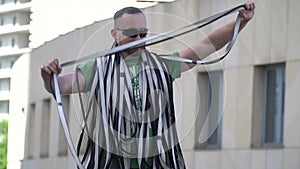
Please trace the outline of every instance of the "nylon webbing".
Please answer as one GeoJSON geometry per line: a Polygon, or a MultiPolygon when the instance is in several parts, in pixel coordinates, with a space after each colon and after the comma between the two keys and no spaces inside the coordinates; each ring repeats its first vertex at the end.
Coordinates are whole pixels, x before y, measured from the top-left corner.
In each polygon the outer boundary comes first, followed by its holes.
{"type": "Polygon", "coordinates": [[[57,75],[53,74],[54,85],[55,91],[55,96],[58,108],[58,111],[59,115],[63,130],[64,130],[64,135],[65,133],[66,138],[69,148],[78,168],[83,169],[85,169],[84,168],[79,158],[76,153],[74,145],[72,141],[71,137],[67,124],[65,116],[63,110],[61,98],[58,81],[57,80],[57,75]]]}
{"type": "MultiPolygon", "coordinates": [[[[95,144],[89,140],[84,157],[81,162],[74,147],[64,114],[61,99],[58,82],[55,74],[53,77],[56,97],[59,115],[69,148],[78,168],[83,169],[87,166],[95,166],[92,168],[98,168],[98,163],[103,153],[101,148],[97,144],[106,144],[106,158],[104,168],[111,168],[112,159],[117,159],[120,163],[122,168],[129,168],[129,158],[126,156],[131,154],[125,150],[131,146],[121,149],[116,145],[131,143],[132,139],[126,138],[130,131],[130,127],[125,118],[121,118],[121,116],[129,116],[139,122],[150,121],[152,116],[139,117],[131,104],[133,99],[133,91],[129,77],[129,72],[126,68],[124,59],[117,58],[105,57],[103,56],[110,56],[134,47],[140,44],[151,41],[145,47],[172,39],[200,28],[221,18],[229,14],[245,8],[244,4],[186,26],[153,36],[148,37],[103,51],[75,60],[63,63],[61,66],[66,66],[92,59],[97,59],[97,70],[88,100],[87,112],[82,109],[84,123],[82,128],[87,130],[90,138],[90,133],[95,144]],[[120,159],[109,152],[124,153],[124,159],[120,159]],[[110,106],[118,107],[118,111],[110,109],[110,106]],[[121,79],[117,76],[107,76],[109,75],[118,74],[119,71],[121,79]],[[119,97],[117,102],[111,102],[115,97],[119,97]],[[124,110],[128,114],[118,114],[124,110]],[[96,114],[88,114],[92,111],[96,112],[96,114]],[[117,134],[113,138],[115,129],[117,134]],[[99,106],[101,110],[97,110],[97,106],[99,106]],[[88,120],[92,122],[88,126],[88,120]],[[105,143],[101,138],[105,138],[105,143]],[[111,119],[119,119],[116,121],[111,119]]],[[[178,139],[175,126],[168,132],[167,136],[162,136],[165,131],[170,130],[170,126],[175,122],[174,111],[173,105],[169,106],[164,111],[161,107],[166,96],[170,101],[173,97],[171,88],[169,85],[170,77],[165,76],[166,68],[155,54],[142,55],[142,63],[141,69],[145,70],[140,73],[139,83],[144,84],[140,86],[140,90],[142,101],[142,112],[146,112],[147,100],[158,106],[159,117],[156,123],[135,123],[133,127],[133,135],[139,134],[139,137],[149,137],[149,126],[153,129],[154,134],[159,138],[165,139],[158,139],[155,147],[158,154],[153,161],[153,165],[157,167],[172,168],[185,168],[184,163],[177,159],[183,159],[180,147],[176,142],[178,139]],[[158,95],[158,100],[154,99],[155,95],[150,94],[155,88],[164,91],[165,96],[158,95]],[[168,146],[177,145],[167,151],[168,146]],[[159,71],[152,70],[155,66],[159,71]]],[[[228,54],[236,39],[240,23],[239,16],[236,22],[232,39],[226,49],[225,55],[217,59],[210,61],[196,61],[184,59],[177,60],[177,61],[196,64],[205,64],[214,63],[222,59],[228,54]]],[[[147,162],[149,151],[149,142],[140,139],[138,143],[138,161],[139,167],[144,166],[148,166],[147,162]],[[148,149],[143,148],[148,147],[148,149]]],[[[161,58],[172,60],[177,57],[164,56],[161,58]]],[[[80,145],[82,140],[82,134],[80,137],[80,145]]],[[[78,152],[81,148],[79,144],[78,152]]]]}
{"type": "MultiPolygon", "coordinates": [[[[81,63],[88,60],[95,59],[95,58],[107,56],[121,52],[131,48],[132,50],[136,46],[149,41],[155,40],[157,40],[150,43],[143,45],[145,46],[149,46],[166,41],[185,34],[193,31],[203,27],[211,23],[216,21],[225,16],[232,13],[245,9],[245,5],[240,5],[238,6],[233,8],[219,13],[209,17],[193,23],[186,26],[159,34],[151,36],[135,41],[118,46],[111,49],[102,51],[74,60],[69,61],[61,64],[62,67],[81,63]]],[[[232,46],[234,42],[234,35],[231,41],[232,42],[232,46]]],[[[138,46],[141,47],[143,46],[138,46]]]]}

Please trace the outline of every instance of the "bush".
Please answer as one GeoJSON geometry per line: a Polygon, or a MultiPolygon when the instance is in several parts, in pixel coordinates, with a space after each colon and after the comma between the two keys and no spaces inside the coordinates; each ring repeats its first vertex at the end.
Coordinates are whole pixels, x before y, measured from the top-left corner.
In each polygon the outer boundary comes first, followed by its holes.
{"type": "Polygon", "coordinates": [[[0,124],[0,169],[6,169],[7,163],[7,148],[8,132],[8,121],[6,120],[2,120],[0,124]]]}

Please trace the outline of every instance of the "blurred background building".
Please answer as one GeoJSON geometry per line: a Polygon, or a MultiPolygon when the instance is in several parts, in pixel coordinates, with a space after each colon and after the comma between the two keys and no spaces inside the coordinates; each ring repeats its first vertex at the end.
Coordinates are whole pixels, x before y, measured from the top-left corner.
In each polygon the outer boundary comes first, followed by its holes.
{"type": "Polygon", "coordinates": [[[9,112],[10,92],[10,87],[11,69],[15,61],[23,54],[30,52],[29,43],[29,35],[30,15],[30,11],[31,5],[30,0],[2,0],[0,4],[0,121],[2,118],[6,118],[9,112]]]}
{"type": "MultiPolygon", "coordinates": [[[[299,31],[300,1],[296,0],[264,0],[256,2],[256,13],[254,18],[240,34],[234,48],[226,59],[220,63],[207,66],[199,66],[183,74],[181,78],[174,82],[175,100],[178,130],[184,154],[188,168],[223,169],[300,169],[300,107],[298,103],[300,92],[298,85],[300,81],[299,31]]],[[[166,2],[155,1],[149,2],[138,2],[134,0],[101,2],[96,0],[88,1],[54,0],[11,1],[5,0],[0,7],[1,26],[0,31],[0,104],[1,115],[9,113],[8,169],[57,168],[75,168],[75,164],[70,154],[62,131],[57,113],[55,100],[44,89],[40,74],[40,65],[46,61],[57,57],[63,62],[109,48],[113,41],[109,34],[112,24],[111,17],[117,9],[127,6],[141,7],[146,14],[152,35],[176,28],[240,4],[245,1],[223,0],[178,0],[166,2]]],[[[235,19],[235,14],[198,31],[165,43],[148,48],[159,53],[167,53],[184,48],[202,38],[209,32],[235,19]]],[[[76,143],[80,127],[80,116],[77,95],[63,96],[63,103],[74,143],[76,143]]],[[[75,67],[66,67],[63,73],[72,71],[75,67]]]]}

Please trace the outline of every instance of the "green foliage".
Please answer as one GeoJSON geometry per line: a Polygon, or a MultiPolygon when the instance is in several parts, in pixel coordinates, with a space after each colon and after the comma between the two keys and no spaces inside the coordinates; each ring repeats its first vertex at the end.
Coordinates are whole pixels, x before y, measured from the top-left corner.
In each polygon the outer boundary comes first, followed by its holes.
{"type": "Polygon", "coordinates": [[[6,169],[7,163],[7,148],[8,132],[8,121],[6,120],[2,120],[0,124],[0,169],[6,169]]]}

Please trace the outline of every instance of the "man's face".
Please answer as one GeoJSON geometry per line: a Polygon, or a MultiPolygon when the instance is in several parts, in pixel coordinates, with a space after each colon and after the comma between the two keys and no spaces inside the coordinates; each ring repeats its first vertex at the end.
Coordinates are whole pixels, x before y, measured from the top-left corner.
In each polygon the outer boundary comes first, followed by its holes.
{"type": "MultiPolygon", "coordinates": [[[[118,45],[122,45],[130,42],[138,40],[145,37],[145,33],[147,33],[147,28],[146,20],[143,14],[125,14],[115,22],[115,27],[112,31],[112,35],[118,44],[118,45]]],[[[129,55],[141,49],[133,49],[125,52],[122,54],[129,55]]],[[[138,46],[142,46],[145,44],[141,44],[138,46]]]]}

